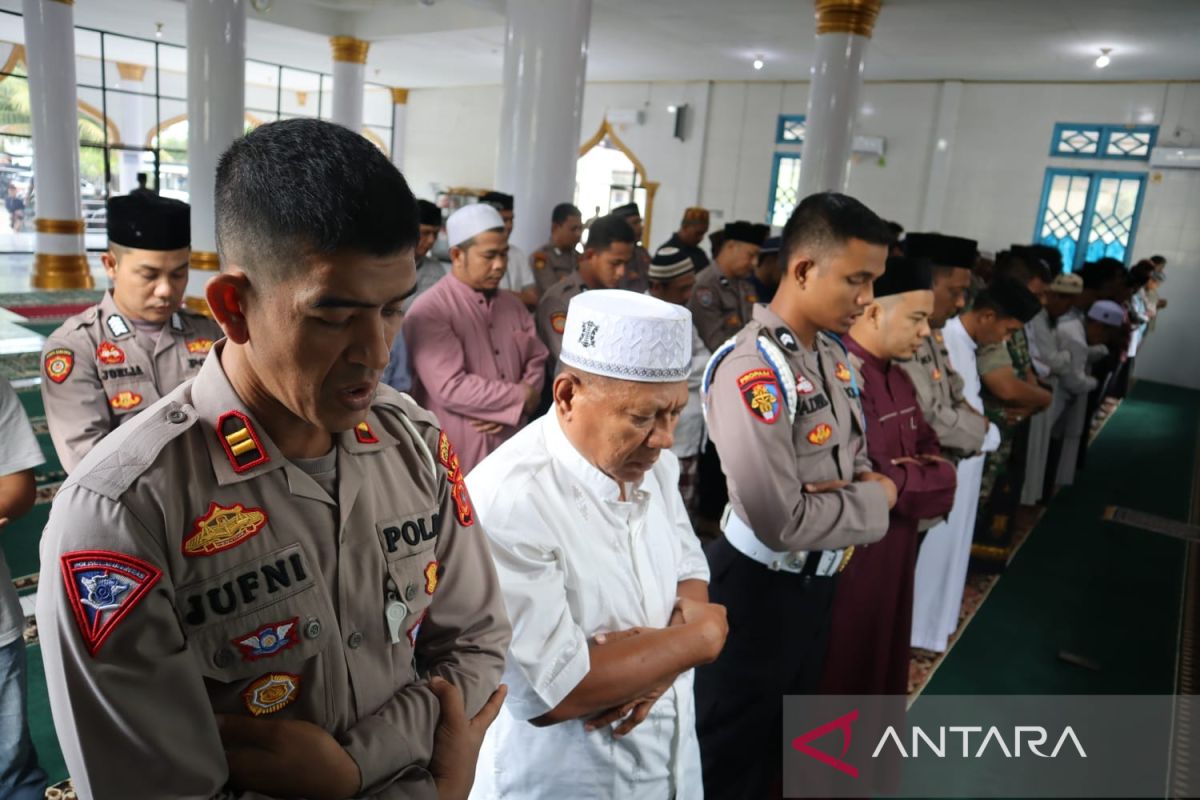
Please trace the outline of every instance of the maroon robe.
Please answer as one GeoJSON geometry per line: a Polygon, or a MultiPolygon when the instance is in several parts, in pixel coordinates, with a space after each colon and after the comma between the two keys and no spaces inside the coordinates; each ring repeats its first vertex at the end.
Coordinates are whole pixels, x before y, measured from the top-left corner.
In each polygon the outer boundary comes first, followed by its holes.
{"type": "Polygon", "coordinates": [[[920,520],[947,515],[953,505],[956,483],[955,466],[943,461],[892,465],[893,458],[940,453],[939,440],[919,409],[914,387],[905,371],[869,353],[848,335],[843,339],[856,364],[866,420],[868,451],[874,470],[888,476],[898,487],[898,500],[891,512],[889,528],[883,539],[873,545],[857,547],[838,578],[834,596],[827,658],[820,688],[821,693],[907,695],[914,579],[918,545],[917,526],[920,520]]]}

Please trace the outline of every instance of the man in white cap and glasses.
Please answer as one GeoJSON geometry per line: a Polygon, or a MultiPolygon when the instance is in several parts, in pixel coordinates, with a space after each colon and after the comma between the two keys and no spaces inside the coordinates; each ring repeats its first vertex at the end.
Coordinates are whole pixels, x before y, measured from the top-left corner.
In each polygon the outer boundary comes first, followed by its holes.
{"type": "Polygon", "coordinates": [[[413,394],[423,406],[434,413],[457,448],[464,475],[526,422],[539,401],[544,378],[547,349],[537,338],[532,317],[516,295],[499,289],[506,270],[508,246],[504,223],[497,209],[481,202],[460,208],[445,223],[452,262],[451,272],[418,298],[402,323],[414,380],[413,394]]]}
{"type": "Polygon", "coordinates": [[[702,790],[693,696],[693,667],[716,659],[727,633],[724,609],[707,601],[708,568],[677,489],[678,461],[670,452],[677,420],[688,399],[687,382],[691,368],[692,320],[686,308],[623,290],[594,290],[574,297],[569,304],[551,410],[492,453],[466,480],[490,544],[515,633],[505,666],[509,698],[481,754],[474,797],[517,798],[699,798],[702,790]]]}

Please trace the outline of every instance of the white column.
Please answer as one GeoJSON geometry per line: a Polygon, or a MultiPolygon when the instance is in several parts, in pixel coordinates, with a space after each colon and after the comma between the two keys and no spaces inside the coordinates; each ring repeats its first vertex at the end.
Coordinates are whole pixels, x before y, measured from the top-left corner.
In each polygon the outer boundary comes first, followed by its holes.
{"type": "Polygon", "coordinates": [[[34,184],[36,188],[36,248],[32,285],[39,289],[67,289],[92,288],[93,284],[85,253],[79,179],[79,152],[73,11],[71,0],[22,0],[34,158],[34,184]]]}
{"type": "MultiPolygon", "coordinates": [[[[142,112],[144,98],[140,95],[114,93],[109,96],[119,110],[117,124],[123,140],[121,144],[133,147],[144,147],[147,130],[142,112]]],[[[120,151],[118,182],[115,193],[126,194],[137,187],[136,175],[143,170],[141,152],[120,151]]],[[[120,81],[118,88],[132,92],[140,92],[144,90],[143,82],[147,66],[118,61],[117,65],[120,81]]],[[[152,176],[147,173],[148,187],[153,188],[152,176]]]]}
{"type": "Polygon", "coordinates": [[[330,39],[333,52],[331,121],[357,132],[361,132],[363,116],[363,100],[365,64],[370,43],[350,36],[335,36],[330,39]]]}
{"type": "Polygon", "coordinates": [[[962,83],[958,81],[945,81],[940,86],[934,130],[930,144],[929,165],[919,228],[922,232],[942,230],[945,204],[950,182],[950,171],[956,133],[959,109],[962,93],[962,83]]]}
{"type": "Polygon", "coordinates": [[[402,88],[391,88],[393,104],[393,120],[392,137],[390,145],[391,149],[391,160],[396,167],[403,172],[404,166],[404,151],[405,145],[408,89],[402,88]]]}
{"type": "Polygon", "coordinates": [[[529,253],[547,240],[553,206],[561,202],[573,202],[592,0],[508,0],[504,76],[504,90],[495,188],[513,194],[516,212],[512,241],[529,253]]]}
{"type": "Polygon", "coordinates": [[[220,269],[216,249],[215,212],[215,173],[219,157],[244,130],[246,4],[244,0],[187,0],[188,185],[191,210],[191,266],[186,301],[189,308],[207,313],[204,287],[212,273],[220,269]]]}
{"type": "Polygon", "coordinates": [[[880,5],[880,0],[815,0],[817,23],[816,52],[811,79],[800,179],[800,198],[826,190],[845,191],[853,139],[853,130],[862,80],[865,52],[880,5]]]}

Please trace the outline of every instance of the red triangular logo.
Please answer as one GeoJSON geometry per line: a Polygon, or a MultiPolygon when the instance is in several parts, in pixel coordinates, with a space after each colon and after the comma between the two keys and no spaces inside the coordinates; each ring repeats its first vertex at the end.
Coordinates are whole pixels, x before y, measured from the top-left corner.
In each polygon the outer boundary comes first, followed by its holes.
{"type": "Polygon", "coordinates": [[[60,560],[67,596],[85,644],[90,654],[94,656],[115,627],[138,603],[161,576],[161,570],[145,561],[125,554],[100,550],[65,553],[60,560]]]}
{"type": "Polygon", "coordinates": [[[852,736],[851,723],[858,719],[859,713],[857,709],[843,716],[822,725],[803,734],[792,741],[792,748],[809,756],[856,779],[859,775],[858,769],[833,756],[809,746],[810,742],[820,738],[833,731],[840,730],[843,736],[843,741],[841,757],[844,758],[850,746],[852,736]]]}

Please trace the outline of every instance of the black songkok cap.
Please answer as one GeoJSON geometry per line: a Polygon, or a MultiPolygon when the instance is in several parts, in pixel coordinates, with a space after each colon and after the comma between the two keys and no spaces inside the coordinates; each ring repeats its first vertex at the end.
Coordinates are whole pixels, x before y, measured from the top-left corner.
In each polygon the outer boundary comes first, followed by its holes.
{"type": "Polygon", "coordinates": [[[965,268],[970,269],[974,267],[977,250],[977,241],[965,238],[929,233],[908,233],[902,243],[905,255],[911,258],[926,258],[936,266],[965,268]]]}
{"type": "Polygon", "coordinates": [[[926,291],[932,289],[932,269],[928,260],[922,258],[892,257],[887,259],[885,272],[874,283],[874,296],[878,298],[916,291],[926,291]]]}
{"type": "Polygon", "coordinates": [[[190,206],[179,200],[151,195],[124,195],[111,197],[107,202],[107,232],[109,241],[120,246],[138,249],[160,251],[171,251],[190,247],[190,206]]]}
{"type": "Polygon", "coordinates": [[[737,221],[726,224],[724,228],[725,242],[739,241],[761,246],[769,233],[769,226],[743,221],[737,221]]]}
{"type": "Polygon", "coordinates": [[[631,217],[641,217],[640,209],[636,203],[629,203],[613,209],[610,213],[613,216],[627,219],[631,217]]]}

